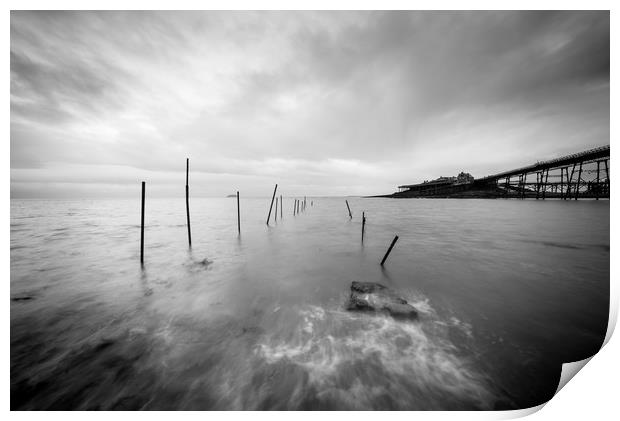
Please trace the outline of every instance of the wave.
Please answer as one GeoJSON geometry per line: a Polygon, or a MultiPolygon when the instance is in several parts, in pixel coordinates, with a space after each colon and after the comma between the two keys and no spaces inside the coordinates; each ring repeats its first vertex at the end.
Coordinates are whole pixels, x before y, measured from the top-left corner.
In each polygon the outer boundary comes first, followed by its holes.
{"type": "MultiPolygon", "coordinates": [[[[496,399],[484,375],[477,372],[470,361],[457,356],[455,347],[446,339],[425,333],[422,323],[402,323],[385,316],[371,316],[346,312],[341,310],[327,311],[320,307],[310,306],[299,311],[300,323],[292,337],[285,339],[272,337],[257,345],[256,353],[269,364],[278,364],[284,361],[303,368],[308,375],[308,381],[315,390],[320,390],[321,399],[334,399],[353,409],[491,409],[496,399]]],[[[450,320],[451,325],[460,325],[459,320],[450,320]]],[[[296,393],[302,401],[303,392],[299,389],[296,393]]],[[[463,325],[467,331],[472,327],[463,325]]]]}

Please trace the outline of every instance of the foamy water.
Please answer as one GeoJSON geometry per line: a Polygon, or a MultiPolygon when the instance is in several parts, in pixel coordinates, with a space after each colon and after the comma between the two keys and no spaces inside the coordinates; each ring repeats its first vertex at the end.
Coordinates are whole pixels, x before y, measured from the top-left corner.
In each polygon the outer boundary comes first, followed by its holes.
{"type": "Polygon", "coordinates": [[[293,217],[293,200],[285,198],[283,217],[269,227],[265,226],[270,199],[242,199],[242,236],[237,236],[235,199],[192,199],[192,250],[187,248],[184,199],[146,200],[145,267],[139,265],[139,204],[137,200],[50,201],[12,200],[11,206],[11,409],[484,409],[528,407],[547,400],[556,388],[562,362],[581,359],[598,350],[606,330],[609,296],[609,201],[418,200],[348,199],[355,217],[349,220],[344,199],[312,198],[304,214],[293,217]],[[344,306],[352,280],[380,282],[400,292],[421,313],[417,322],[400,322],[387,317],[347,312],[344,306]],[[384,269],[378,264],[394,234],[400,237],[384,269]],[[365,242],[361,244],[361,210],[367,215],[365,242]]]}

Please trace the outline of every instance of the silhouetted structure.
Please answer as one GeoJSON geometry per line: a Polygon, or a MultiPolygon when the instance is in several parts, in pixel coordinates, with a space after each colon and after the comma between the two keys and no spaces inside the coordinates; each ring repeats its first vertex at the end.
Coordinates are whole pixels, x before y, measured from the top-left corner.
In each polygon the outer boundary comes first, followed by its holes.
{"type": "Polygon", "coordinates": [[[609,198],[610,194],[610,145],[546,161],[540,161],[532,165],[476,179],[469,174],[462,172],[456,177],[443,177],[417,184],[399,186],[399,192],[387,196],[396,198],[417,197],[470,197],[509,198],[534,198],[538,199],[555,198],[567,200],[582,198],[609,198]]]}

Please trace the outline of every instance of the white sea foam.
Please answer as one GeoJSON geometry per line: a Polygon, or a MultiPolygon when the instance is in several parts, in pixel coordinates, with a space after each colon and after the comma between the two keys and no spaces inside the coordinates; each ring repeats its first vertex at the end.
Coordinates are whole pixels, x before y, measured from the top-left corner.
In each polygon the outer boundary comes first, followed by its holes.
{"type": "Polygon", "coordinates": [[[454,346],[444,338],[434,337],[426,333],[420,323],[404,323],[378,315],[374,316],[338,311],[326,311],[318,307],[309,307],[299,311],[300,323],[292,338],[287,340],[269,338],[257,347],[257,353],[269,363],[275,363],[284,359],[304,368],[308,373],[310,381],[323,394],[328,393],[331,397],[349,402],[355,407],[360,407],[360,399],[371,407],[373,400],[388,395],[404,408],[431,408],[451,400],[486,409],[492,404],[493,398],[483,377],[477,373],[470,363],[456,356],[454,346]],[[412,397],[420,399],[417,403],[411,401],[412,397]]]}

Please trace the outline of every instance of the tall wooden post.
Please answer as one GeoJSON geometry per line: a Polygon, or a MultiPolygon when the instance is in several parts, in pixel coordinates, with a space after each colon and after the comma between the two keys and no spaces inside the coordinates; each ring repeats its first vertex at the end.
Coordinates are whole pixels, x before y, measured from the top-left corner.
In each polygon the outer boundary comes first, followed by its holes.
{"type": "Polygon", "coordinates": [[[140,261],[143,266],[144,260],[144,234],[145,200],[145,183],[143,180],[142,183],[141,188],[142,186],[141,195],[141,227],[140,250],[140,261]]]}
{"type": "Polygon", "coordinates": [[[240,235],[240,204],[239,195],[239,191],[237,191],[237,207],[238,213],[237,211],[238,221],[238,232],[240,235]]]}
{"type": "Polygon", "coordinates": [[[274,221],[277,221],[278,209],[278,199],[280,198],[276,197],[275,200],[275,208],[274,217],[274,221]]]}
{"type": "Polygon", "coordinates": [[[283,218],[283,202],[282,195],[280,195],[280,216],[282,220],[283,218]]]}
{"type": "Polygon", "coordinates": [[[366,220],[365,216],[365,212],[363,212],[362,219],[362,233],[361,238],[362,244],[364,240],[365,222],[366,220]]]}
{"type": "Polygon", "coordinates": [[[274,188],[274,192],[273,193],[271,202],[270,207],[266,224],[269,225],[270,216],[271,214],[274,201],[277,189],[277,183],[274,188]]]}
{"type": "Polygon", "coordinates": [[[391,251],[398,239],[399,238],[398,235],[396,235],[393,240],[386,253],[383,258],[381,262],[381,266],[383,266],[391,251]]]}
{"type": "Polygon", "coordinates": [[[186,209],[187,219],[188,237],[189,247],[191,247],[191,230],[190,221],[189,200],[189,187],[188,183],[189,169],[189,158],[187,158],[186,161],[186,183],[185,187],[186,197],[186,209]]]}

